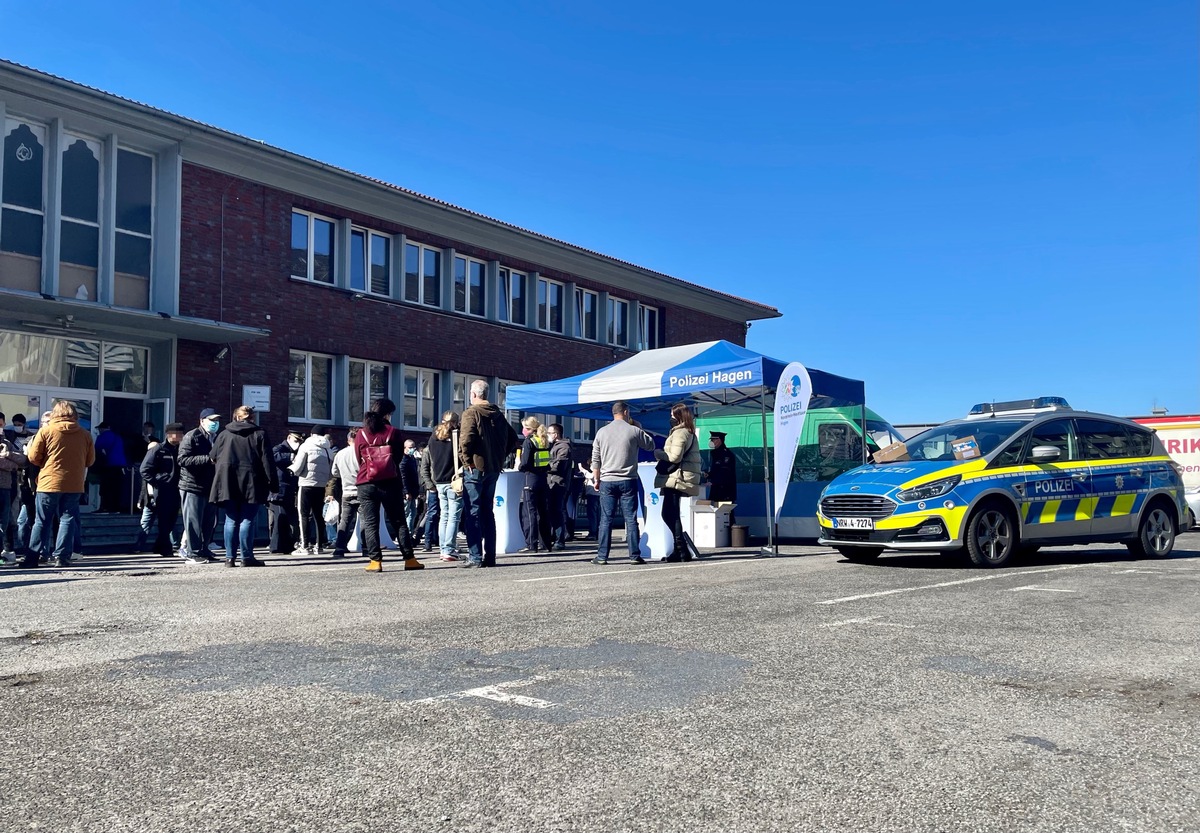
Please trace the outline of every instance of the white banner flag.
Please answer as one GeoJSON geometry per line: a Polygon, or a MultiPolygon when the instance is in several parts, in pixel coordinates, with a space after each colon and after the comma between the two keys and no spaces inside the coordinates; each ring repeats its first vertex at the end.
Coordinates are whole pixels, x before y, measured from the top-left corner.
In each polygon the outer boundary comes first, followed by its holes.
{"type": "Polygon", "coordinates": [[[812,391],[812,384],[807,370],[801,363],[793,362],[785,368],[776,387],[774,413],[774,454],[775,476],[774,521],[778,522],[791,474],[798,441],[801,435],[812,391]]]}

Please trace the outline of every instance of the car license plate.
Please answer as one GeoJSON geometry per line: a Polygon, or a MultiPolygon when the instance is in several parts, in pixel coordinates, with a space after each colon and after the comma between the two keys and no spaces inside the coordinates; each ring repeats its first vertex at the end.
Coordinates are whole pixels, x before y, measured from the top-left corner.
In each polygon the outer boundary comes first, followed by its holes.
{"type": "Polygon", "coordinates": [[[840,529],[874,530],[873,518],[858,518],[833,518],[833,528],[840,529]]]}

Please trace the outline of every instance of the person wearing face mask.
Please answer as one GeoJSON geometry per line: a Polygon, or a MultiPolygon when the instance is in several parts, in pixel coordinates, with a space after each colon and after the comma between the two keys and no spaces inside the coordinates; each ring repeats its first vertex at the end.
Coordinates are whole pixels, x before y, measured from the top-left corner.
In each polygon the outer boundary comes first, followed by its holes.
{"type": "Polygon", "coordinates": [[[184,526],[179,553],[184,560],[193,564],[212,563],[219,560],[211,550],[211,541],[217,525],[217,506],[208,500],[215,472],[215,464],[209,457],[220,426],[220,416],[214,408],[206,408],[201,411],[199,425],[185,434],[178,449],[177,460],[180,471],[179,486],[184,526]]]}
{"type": "Polygon", "coordinates": [[[288,434],[284,441],[274,446],[272,452],[278,489],[269,496],[269,511],[270,549],[271,553],[290,554],[299,541],[298,478],[290,469],[302,440],[302,434],[293,428],[288,434]]]}

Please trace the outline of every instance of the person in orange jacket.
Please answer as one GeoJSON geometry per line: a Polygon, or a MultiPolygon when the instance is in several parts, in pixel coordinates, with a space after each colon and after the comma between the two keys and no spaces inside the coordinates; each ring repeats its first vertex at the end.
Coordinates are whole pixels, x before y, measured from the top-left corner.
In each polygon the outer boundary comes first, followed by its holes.
{"type": "Polygon", "coordinates": [[[29,463],[40,468],[35,499],[36,517],[29,548],[20,566],[27,569],[38,567],[40,555],[49,554],[54,521],[60,520],[58,535],[53,551],[58,567],[69,567],[79,516],[80,500],[84,492],[87,471],[96,461],[95,448],[91,433],[79,425],[77,409],[71,401],[60,400],[53,405],[49,422],[41,427],[27,449],[29,463]]]}

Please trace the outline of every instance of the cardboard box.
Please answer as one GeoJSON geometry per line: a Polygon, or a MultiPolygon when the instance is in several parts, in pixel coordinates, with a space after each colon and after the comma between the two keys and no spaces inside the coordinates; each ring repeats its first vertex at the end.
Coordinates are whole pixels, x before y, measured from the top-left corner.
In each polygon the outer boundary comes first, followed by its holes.
{"type": "Polygon", "coordinates": [[[981,450],[974,435],[951,441],[951,448],[956,460],[964,460],[977,458],[981,456],[981,450]]]}
{"type": "Polygon", "coordinates": [[[897,442],[885,447],[874,453],[872,457],[873,462],[878,463],[884,463],[910,460],[905,442],[897,442]]]}

